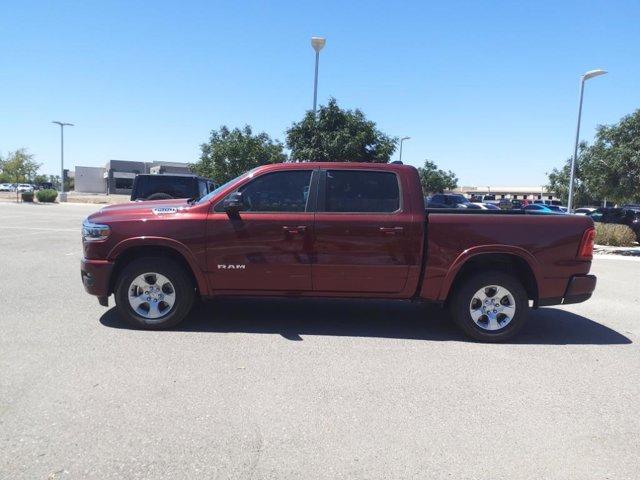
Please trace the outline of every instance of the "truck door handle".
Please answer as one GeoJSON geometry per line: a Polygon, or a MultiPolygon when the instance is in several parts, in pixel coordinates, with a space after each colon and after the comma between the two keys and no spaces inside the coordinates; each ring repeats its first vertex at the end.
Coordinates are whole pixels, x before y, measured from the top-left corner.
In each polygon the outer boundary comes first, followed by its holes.
{"type": "Polygon", "coordinates": [[[382,233],[386,235],[392,235],[399,234],[403,232],[403,227],[380,227],[379,230],[382,233]]]}
{"type": "Polygon", "coordinates": [[[305,233],[307,227],[305,226],[283,226],[283,230],[284,232],[289,234],[296,235],[305,233]]]}

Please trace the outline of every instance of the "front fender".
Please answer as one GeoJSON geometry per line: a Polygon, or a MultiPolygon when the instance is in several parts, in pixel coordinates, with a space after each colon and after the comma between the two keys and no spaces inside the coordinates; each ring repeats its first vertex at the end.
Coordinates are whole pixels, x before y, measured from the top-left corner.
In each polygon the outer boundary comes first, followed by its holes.
{"type": "Polygon", "coordinates": [[[175,240],[165,237],[143,236],[139,237],[128,238],[120,242],[111,249],[107,257],[108,261],[116,261],[119,256],[132,248],[145,247],[144,246],[169,248],[178,254],[185,260],[192,272],[197,283],[198,289],[202,295],[208,295],[209,291],[208,284],[205,276],[197,261],[190,250],[183,244],[175,240]]]}

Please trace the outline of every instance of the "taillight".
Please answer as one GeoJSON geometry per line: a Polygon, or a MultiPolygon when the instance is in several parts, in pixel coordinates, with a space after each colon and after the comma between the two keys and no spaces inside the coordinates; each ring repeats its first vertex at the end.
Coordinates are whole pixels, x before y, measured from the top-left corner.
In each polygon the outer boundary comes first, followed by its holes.
{"type": "Polygon", "coordinates": [[[582,260],[592,260],[596,233],[595,228],[592,227],[587,229],[584,233],[578,250],[577,259],[582,260]]]}

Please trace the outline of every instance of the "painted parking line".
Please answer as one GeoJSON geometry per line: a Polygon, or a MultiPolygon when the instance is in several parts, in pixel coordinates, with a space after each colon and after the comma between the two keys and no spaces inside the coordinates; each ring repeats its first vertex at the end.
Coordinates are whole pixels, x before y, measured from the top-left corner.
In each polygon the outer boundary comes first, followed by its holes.
{"type": "Polygon", "coordinates": [[[594,254],[593,256],[594,260],[611,260],[618,261],[616,260],[631,261],[640,261],[640,256],[634,256],[619,254],[594,254]]]}
{"type": "Polygon", "coordinates": [[[64,229],[60,228],[38,227],[33,227],[11,226],[0,226],[0,231],[7,229],[24,230],[46,231],[65,232],[72,232],[79,233],[81,228],[70,228],[64,229]]]}
{"type": "Polygon", "coordinates": [[[24,233],[9,235],[0,236],[0,240],[17,239],[23,238],[26,236],[37,235],[41,232],[26,232],[24,233]]]}

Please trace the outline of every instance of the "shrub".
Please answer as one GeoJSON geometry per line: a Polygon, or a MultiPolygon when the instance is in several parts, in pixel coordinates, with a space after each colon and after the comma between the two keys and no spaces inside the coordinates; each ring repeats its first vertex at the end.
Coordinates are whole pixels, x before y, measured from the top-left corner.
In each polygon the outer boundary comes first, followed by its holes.
{"type": "Polygon", "coordinates": [[[636,240],[636,236],[632,229],[625,225],[595,223],[596,233],[595,243],[600,245],[617,246],[623,246],[625,247],[634,246],[636,240]]]}
{"type": "Polygon", "coordinates": [[[32,192],[23,192],[22,191],[21,196],[23,202],[33,202],[34,197],[34,193],[32,192]]]}
{"type": "Polygon", "coordinates": [[[58,193],[56,190],[50,189],[46,189],[44,190],[39,190],[36,195],[39,202],[46,203],[50,203],[55,201],[57,197],[58,193]]]}

